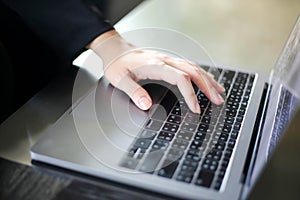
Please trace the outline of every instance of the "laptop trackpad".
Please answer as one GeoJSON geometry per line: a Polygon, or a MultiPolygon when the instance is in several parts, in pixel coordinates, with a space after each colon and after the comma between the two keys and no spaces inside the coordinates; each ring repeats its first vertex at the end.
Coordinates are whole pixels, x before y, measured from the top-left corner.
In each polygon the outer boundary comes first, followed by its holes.
{"type": "Polygon", "coordinates": [[[163,95],[166,93],[167,89],[166,84],[162,83],[158,81],[157,82],[151,81],[151,83],[147,83],[147,81],[141,82],[140,83],[149,93],[153,101],[153,105],[150,109],[150,111],[144,111],[138,108],[126,94],[118,89],[114,88],[104,80],[99,84],[96,93],[95,104],[95,108],[97,116],[99,123],[105,132],[111,133],[111,128],[117,129],[124,134],[132,138],[137,136],[141,129],[144,125],[149,115],[159,102],[163,95]]]}
{"type": "MultiPolygon", "coordinates": [[[[74,109],[72,113],[77,132],[80,136],[81,141],[87,149],[88,151],[93,153],[94,157],[107,163],[113,164],[120,159],[117,158],[125,153],[126,153],[130,145],[138,134],[148,119],[149,111],[143,111],[136,107],[127,95],[123,92],[113,87],[104,79],[102,79],[95,90],[94,90],[74,109]],[[104,153],[103,151],[110,151],[104,153]]],[[[154,104],[157,104],[166,91],[166,87],[159,83],[155,84],[151,83],[144,86],[152,98],[154,104]]]]}

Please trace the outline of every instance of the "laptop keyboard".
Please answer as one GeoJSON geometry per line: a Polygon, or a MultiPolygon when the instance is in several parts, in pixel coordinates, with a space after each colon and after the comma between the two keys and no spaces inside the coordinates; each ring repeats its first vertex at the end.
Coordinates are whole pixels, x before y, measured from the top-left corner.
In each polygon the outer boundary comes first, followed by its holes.
{"type": "Polygon", "coordinates": [[[164,107],[164,113],[159,108],[152,114],[142,131],[130,147],[127,153],[119,164],[124,167],[190,184],[219,190],[221,186],[240,131],[250,96],[255,75],[251,74],[204,66],[203,68],[213,74],[216,79],[223,85],[226,91],[224,95],[225,103],[219,106],[212,104],[208,99],[198,88],[194,86],[195,91],[201,108],[201,114],[196,114],[190,111],[185,103],[183,97],[167,99],[168,93],[161,103],[164,107]]]}
{"type": "Polygon", "coordinates": [[[277,110],[275,117],[275,120],[270,141],[268,152],[269,157],[271,156],[275,149],[283,134],[286,127],[292,116],[296,111],[295,109],[297,108],[299,103],[299,99],[294,95],[286,88],[282,86],[280,93],[279,102],[277,110]]]}

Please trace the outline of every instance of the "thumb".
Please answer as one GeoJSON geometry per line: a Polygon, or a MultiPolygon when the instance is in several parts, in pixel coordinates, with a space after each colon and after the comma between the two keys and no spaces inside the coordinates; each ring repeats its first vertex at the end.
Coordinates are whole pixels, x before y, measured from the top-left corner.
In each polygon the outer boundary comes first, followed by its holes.
{"type": "Polygon", "coordinates": [[[116,87],[121,90],[125,92],[131,99],[135,104],[138,107],[142,110],[148,110],[152,105],[152,100],[150,96],[147,91],[136,82],[129,76],[125,76],[119,83],[119,84],[114,87],[116,87]]]}
{"type": "Polygon", "coordinates": [[[152,102],[151,98],[145,89],[140,86],[133,92],[133,94],[129,96],[135,104],[141,109],[143,110],[147,110],[152,106],[152,102]]]}

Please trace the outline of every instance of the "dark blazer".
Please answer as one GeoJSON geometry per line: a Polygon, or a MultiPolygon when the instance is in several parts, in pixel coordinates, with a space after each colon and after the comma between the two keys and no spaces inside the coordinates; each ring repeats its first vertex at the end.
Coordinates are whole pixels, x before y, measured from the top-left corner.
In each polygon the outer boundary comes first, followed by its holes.
{"type": "Polygon", "coordinates": [[[51,48],[69,58],[74,57],[91,41],[98,35],[113,28],[104,18],[101,6],[101,1],[85,0],[3,0],[3,2],[17,14],[20,16],[23,21],[38,37],[40,39],[51,48]]]}
{"type": "Polygon", "coordinates": [[[105,20],[101,10],[103,6],[100,0],[0,0],[0,66],[1,70],[0,77],[0,89],[2,97],[0,101],[0,122],[17,109],[42,88],[55,76],[66,69],[71,67],[71,61],[84,50],[87,44],[100,34],[113,28],[111,24],[105,20]]]}

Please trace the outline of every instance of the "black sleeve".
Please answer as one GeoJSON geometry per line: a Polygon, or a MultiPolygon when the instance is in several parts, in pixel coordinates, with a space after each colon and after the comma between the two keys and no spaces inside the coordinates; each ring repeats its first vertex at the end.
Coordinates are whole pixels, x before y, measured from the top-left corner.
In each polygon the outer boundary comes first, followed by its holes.
{"type": "Polygon", "coordinates": [[[3,2],[16,12],[41,40],[60,54],[69,58],[75,58],[81,51],[85,49],[86,45],[100,34],[112,29],[113,29],[112,25],[107,21],[105,19],[99,6],[100,4],[95,3],[91,0],[3,0],[3,2]]]}

